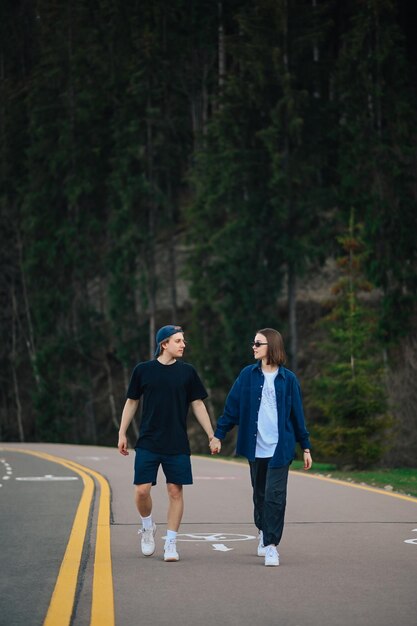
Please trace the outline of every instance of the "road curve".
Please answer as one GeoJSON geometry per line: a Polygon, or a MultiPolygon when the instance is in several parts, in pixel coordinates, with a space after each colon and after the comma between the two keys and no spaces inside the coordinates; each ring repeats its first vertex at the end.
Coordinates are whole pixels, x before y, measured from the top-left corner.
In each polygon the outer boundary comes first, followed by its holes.
{"type": "MultiPolygon", "coordinates": [[[[281,564],[278,568],[265,568],[262,559],[256,556],[256,530],[253,525],[249,476],[246,464],[224,461],[220,458],[193,457],[194,486],[185,487],[185,511],[178,544],[181,560],[177,563],[163,563],[162,556],[167,501],[164,475],[160,474],[153,492],[154,516],[158,526],[156,554],[152,557],[142,557],[137,534],[138,518],[133,502],[132,480],[134,455],[124,458],[113,448],[43,444],[3,444],[0,457],[11,465],[16,464],[16,474],[5,481],[0,489],[0,501],[10,507],[1,524],[0,543],[2,565],[0,625],[42,624],[48,607],[45,596],[39,606],[39,594],[27,594],[27,590],[39,583],[39,573],[48,584],[49,598],[59,569],[57,565],[68,542],[75,513],[83,493],[80,481],[67,481],[55,484],[17,481],[18,477],[47,473],[44,459],[18,454],[17,449],[27,449],[65,459],[70,466],[60,466],[62,475],[74,475],[74,467],[93,470],[97,489],[99,476],[105,477],[111,488],[111,514],[108,541],[111,545],[110,569],[113,581],[115,625],[126,626],[147,623],[157,626],[208,626],[220,623],[227,626],[272,625],[295,626],[308,624],[314,626],[417,626],[417,499],[316,477],[312,474],[290,473],[286,524],[280,548],[281,564]],[[16,529],[27,529],[25,522],[37,498],[45,515],[37,513],[32,524],[32,542],[50,546],[50,558],[45,558],[44,550],[32,548],[10,563],[11,552],[3,547],[17,545],[16,529]],[[52,530],[44,522],[49,519],[55,520],[52,530]],[[11,591],[12,605],[2,591],[11,591]],[[20,610],[23,599],[28,610],[20,610]],[[16,459],[25,456],[24,465],[16,459]],[[3,621],[14,614],[14,621],[3,621]]],[[[75,626],[91,624],[91,601],[94,583],[95,531],[103,525],[103,510],[98,518],[99,501],[96,496],[85,544],[71,623],[75,626]]]]}

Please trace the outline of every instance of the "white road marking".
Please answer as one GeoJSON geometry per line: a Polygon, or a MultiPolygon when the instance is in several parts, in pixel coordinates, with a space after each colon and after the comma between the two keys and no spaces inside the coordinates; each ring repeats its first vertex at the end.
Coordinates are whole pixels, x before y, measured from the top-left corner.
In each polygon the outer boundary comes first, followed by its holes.
{"type": "MultiPolygon", "coordinates": [[[[12,474],[12,468],[10,464],[5,460],[7,459],[2,458],[1,460],[0,458],[0,463],[2,463],[5,471],[7,473],[0,479],[4,481],[9,480],[12,474]]],[[[0,487],[4,486],[2,485],[4,484],[0,483],[0,487]]]]}
{"type": "MultiPolygon", "coordinates": [[[[230,542],[251,540],[252,539],[256,539],[256,536],[231,533],[183,533],[177,535],[177,541],[194,541],[192,542],[201,541],[211,543],[213,550],[224,552],[232,551],[234,549],[228,547],[223,543],[217,543],[220,541],[225,541],[230,542]]],[[[166,535],[161,538],[166,540],[166,535]]]]}
{"type": "Polygon", "coordinates": [[[76,459],[85,459],[98,461],[101,460],[107,460],[108,458],[109,457],[101,456],[77,456],[76,459]]]}
{"type": "Polygon", "coordinates": [[[76,476],[58,476],[46,475],[44,476],[22,477],[16,477],[16,481],[25,481],[38,482],[42,481],[46,482],[51,481],[71,481],[80,479],[76,476]]]}
{"type": "Polygon", "coordinates": [[[194,480],[235,480],[239,479],[238,477],[234,476],[193,476],[194,480]]]}
{"type": "MultiPolygon", "coordinates": [[[[417,545],[417,538],[412,539],[404,540],[405,543],[417,545]]],[[[413,532],[417,532],[417,528],[416,528],[411,531],[413,532]]]]}
{"type": "Polygon", "coordinates": [[[244,541],[251,540],[256,538],[255,536],[249,535],[230,533],[185,533],[177,535],[177,541],[202,541],[212,543],[216,543],[220,541],[233,542],[240,541],[244,541]]]}

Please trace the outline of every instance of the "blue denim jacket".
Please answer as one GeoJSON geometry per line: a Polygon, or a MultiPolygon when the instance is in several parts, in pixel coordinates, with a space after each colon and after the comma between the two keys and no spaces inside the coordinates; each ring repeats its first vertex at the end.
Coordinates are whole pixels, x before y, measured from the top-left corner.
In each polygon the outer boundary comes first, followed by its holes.
{"type": "MultiPolygon", "coordinates": [[[[261,367],[261,362],[248,366],[243,369],[234,383],[227,397],[223,413],[218,422],[214,436],[222,440],[234,426],[239,426],[237,441],[236,453],[246,457],[250,462],[255,459],[258,414],[260,406],[264,377],[261,367]]],[[[294,458],[296,442],[300,444],[302,449],[310,448],[309,432],[306,430],[300,386],[295,374],[281,365],[274,382],[276,395],[278,414],[278,426],[279,438],[277,447],[269,465],[271,467],[279,467],[290,464],[294,458]]]]}

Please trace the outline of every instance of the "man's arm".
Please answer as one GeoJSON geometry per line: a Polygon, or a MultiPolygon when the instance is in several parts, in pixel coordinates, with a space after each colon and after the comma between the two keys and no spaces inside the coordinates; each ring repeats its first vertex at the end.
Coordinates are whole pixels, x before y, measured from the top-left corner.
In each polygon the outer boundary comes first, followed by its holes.
{"type": "Polygon", "coordinates": [[[118,447],[119,451],[122,455],[127,456],[129,453],[127,449],[127,435],[126,437],[127,430],[136,412],[140,400],[136,400],[128,398],[125,403],[122,415],[119,433],[118,447]]]}
{"type": "Polygon", "coordinates": [[[208,436],[210,449],[212,454],[220,452],[221,445],[219,441],[218,445],[215,448],[211,446],[211,441],[212,443],[214,433],[210,418],[205,405],[201,399],[198,399],[191,402],[191,406],[194,414],[197,420],[204,430],[208,436]]]}

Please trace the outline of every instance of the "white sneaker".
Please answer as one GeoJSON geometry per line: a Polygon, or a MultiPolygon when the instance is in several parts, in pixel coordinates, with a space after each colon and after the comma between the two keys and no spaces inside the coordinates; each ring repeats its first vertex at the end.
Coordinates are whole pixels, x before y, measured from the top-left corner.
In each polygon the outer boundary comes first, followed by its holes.
{"type": "Polygon", "coordinates": [[[279,554],[275,545],[268,545],[270,546],[266,546],[265,551],[266,551],[265,558],[265,566],[278,566],[279,564],[279,554]]]}
{"type": "Polygon", "coordinates": [[[168,538],[165,543],[164,552],[164,561],[168,562],[179,561],[179,555],[176,548],[176,539],[172,539],[168,540],[168,538]]]}
{"type": "Polygon", "coordinates": [[[266,553],[266,548],[263,543],[263,531],[260,530],[258,536],[259,541],[257,551],[257,555],[260,557],[265,557],[266,553]]]}
{"type": "Polygon", "coordinates": [[[155,550],[155,542],[154,537],[156,533],[157,528],[154,522],[150,529],[145,529],[143,528],[139,529],[138,534],[141,535],[141,551],[144,556],[150,556],[154,554],[155,550]]]}

